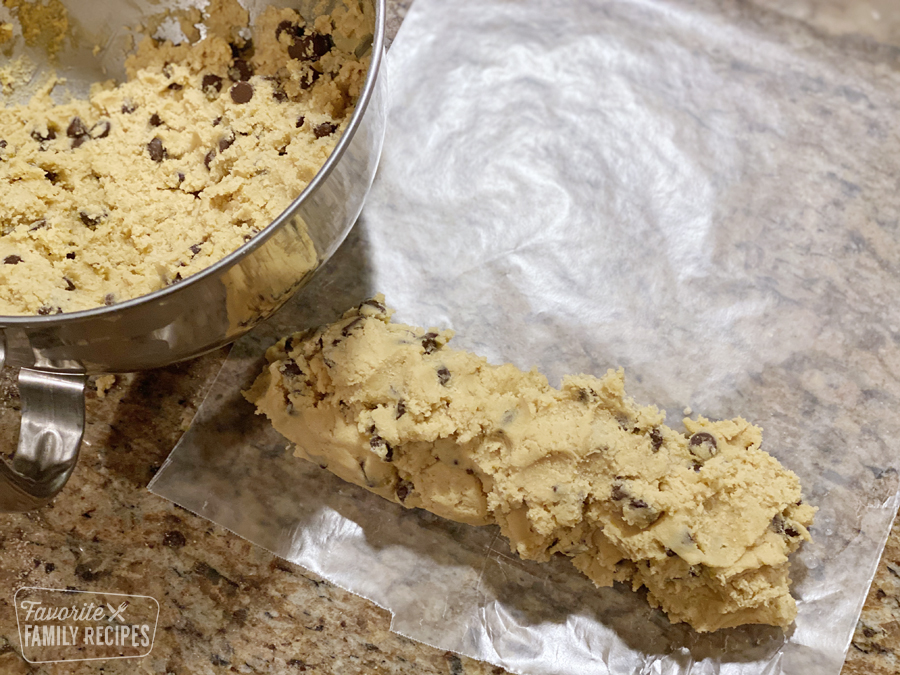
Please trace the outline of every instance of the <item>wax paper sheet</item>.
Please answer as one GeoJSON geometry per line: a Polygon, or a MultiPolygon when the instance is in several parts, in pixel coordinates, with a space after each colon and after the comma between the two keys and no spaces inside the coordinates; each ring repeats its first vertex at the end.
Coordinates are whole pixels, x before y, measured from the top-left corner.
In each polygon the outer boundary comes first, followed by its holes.
{"type": "Polygon", "coordinates": [[[286,310],[237,344],[195,421],[150,487],[154,491],[392,611],[393,629],[423,642],[485,660],[519,673],[837,674],[897,506],[900,370],[900,219],[897,51],[886,46],[828,38],[802,24],[740,0],[416,0],[389,55],[392,103],[382,165],[361,220],[329,264],[286,310]],[[675,427],[685,406],[715,419],[742,415],[765,428],[763,447],[800,475],[807,499],[820,508],[809,544],[792,561],[799,616],[790,634],[758,625],[703,635],[669,621],[626,587],[596,589],[563,558],[544,565],[518,560],[495,529],[460,525],[386,502],[299,459],[239,395],[260,370],[262,352],[277,336],[336,318],[342,311],[381,290],[404,322],[456,329],[455,345],[526,368],[536,365],[556,384],[563,374],[625,366],[628,390],[639,402],[665,406],[675,427]]]}

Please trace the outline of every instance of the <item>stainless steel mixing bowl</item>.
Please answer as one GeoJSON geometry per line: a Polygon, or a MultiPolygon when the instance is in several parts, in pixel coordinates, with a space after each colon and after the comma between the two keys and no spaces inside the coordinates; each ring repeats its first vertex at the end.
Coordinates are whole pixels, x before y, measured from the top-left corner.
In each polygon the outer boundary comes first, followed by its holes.
{"type": "MultiPolygon", "coordinates": [[[[252,240],[211,267],[173,286],[109,307],[52,316],[0,316],[0,364],[20,368],[18,381],[22,404],[22,419],[17,449],[9,462],[0,460],[0,511],[25,511],[45,505],[62,489],[76,463],[84,425],[84,385],[87,374],[125,372],[159,367],[203,354],[237,339],[282,306],[334,252],[356,220],[373,179],[382,148],[386,115],[385,80],[380,70],[383,55],[384,0],[360,0],[375,10],[375,26],[371,43],[371,66],[355,112],[336,148],[312,182],[285,212],[252,240]],[[314,243],[317,261],[313,271],[290,269],[291,252],[308,246],[305,231],[314,243]]],[[[161,4],[143,6],[137,1],[82,0],[68,3],[75,18],[95,16],[95,24],[124,25],[143,11],[160,12],[161,4]]],[[[81,72],[85,82],[96,78],[110,60],[109,48],[96,56],[85,49],[60,61],[70,65],[64,73],[70,80],[81,72]]],[[[254,16],[252,2],[242,2],[254,16]]],[[[302,9],[298,3],[276,3],[302,9]]]]}

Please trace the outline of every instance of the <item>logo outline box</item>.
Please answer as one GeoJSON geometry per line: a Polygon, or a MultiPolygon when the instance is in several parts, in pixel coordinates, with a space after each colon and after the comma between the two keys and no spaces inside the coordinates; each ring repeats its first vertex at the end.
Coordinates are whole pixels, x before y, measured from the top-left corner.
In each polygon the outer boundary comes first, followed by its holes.
{"type": "Polygon", "coordinates": [[[17,630],[22,658],[27,662],[32,664],[57,663],[80,661],[87,661],[144,658],[151,653],[155,642],[155,635],[157,631],[160,612],[160,605],[158,600],[152,596],[137,594],[130,594],[90,590],[68,589],[24,586],[17,589],[14,595],[14,609],[16,614],[17,630]],[[20,609],[18,599],[20,592],[29,591],[48,591],[68,595],[77,594],[77,593],[128,598],[139,598],[152,600],[156,607],[156,615],[153,622],[153,630],[147,652],[139,655],[91,657],[83,658],[57,659],[34,661],[28,658],[22,635],[22,626],[19,616],[20,609]]]}

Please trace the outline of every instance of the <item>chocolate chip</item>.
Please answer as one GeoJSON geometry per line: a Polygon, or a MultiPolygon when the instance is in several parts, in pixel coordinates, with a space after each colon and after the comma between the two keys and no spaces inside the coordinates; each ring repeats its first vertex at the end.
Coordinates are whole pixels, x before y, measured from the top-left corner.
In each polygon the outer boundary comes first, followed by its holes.
{"type": "Polygon", "coordinates": [[[70,138],[77,138],[88,134],[88,130],[81,119],[76,116],[71,121],[67,128],[66,134],[70,138]]]}
{"type": "Polygon", "coordinates": [[[707,432],[697,432],[691,436],[689,444],[689,450],[698,460],[705,461],[718,454],[716,438],[711,434],[707,432]]]}
{"type": "Polygon", "coordinates": [[[779,513],[774,516],[770,526],[773,531],[778,534],[783,534],[790,538],[795,538],[800,536],[800,532],[794,527],[793,522],[786,519],[783,515],[779,513]]]}
{"type": "Polygon", "coordinates": [[[303,37],[305,30],[303,27],[286,20],[281,22],[280,22],[275,31],[276,37],[276,41],[279,39],[282,33],[287,32],[291,37],[295,39],[303,37]]]}
{"type": "Polygon", "coordinates": [[[162,126],[163,122],[157,113],[153,113],[149,119],[149,124],[154,127],[162,126]]]}
{"type": "Polygon", "coordinates": [[[129,101],[125,101],[120,109],[123,114],[130,114],[134,112],[137,108],[135,103],[129,101]]]}
{"type": "Polygon", "coordinates": [[[205,95],[210,98],[214,98],[222,91],[222,83],[223,81],[221,77],[213,74],[206,74],[202,79],[201,88],[205,95]]]}
{"type": "Polygon", "coordinates": [[[291,58],[299,60],[309,60],[306,54],[307,44],[308,36],[298,41],[294,41],[291,45],[288,46],[288,54],[291,58]]]}
{"type": "Polygon", "coordinates": [[[309,89],[320,77],[320,73],[314,69],[310,69],[302,75],[299,81],[299,85],[302,90],[309,89]]]}
{"type": "Polygon", "coordinates": [[[623,506],[623,518],[630,524],[637,527],[644,528],[648,527],[654,523],[661,517],[662,513],[657,509],[641,499],[632,498],[623,506]]]}
{"type": "Polygon", "coordinates": [[[770,526],[776,534],[780,534],[784,533],[784,519],[783,515],[779,513],[774,516],[770,526]]]}
{"type": "Polygon", "coordinates": [[[163,74],[168,78],[172,77],[173,72],[171,64],[167,62],[163,65],[162,70],[163,74]]]}
{"type": "Polygon", "coordinates": [[[23,262],[23,258],[17,255],[13,254],[8,256],[4,260],[4,264],[11,265],[15,265],[21,262],[23,262]]]}
{"type": "Polygon", "coordinates": [[[235,141],[235,137],[233,135],[226,138],[220,139],[218,144],[219,152],[223,152],[232,146],[235,141]]]}
{"type": "Polygon", "coordinates": [[[385,461],[390,462],[393,460],[393,451],[392,447],[388,444],[386,444],[385,461]]]}
{"type": "Polygon", "coordinates": [[[65,257],[68,259],[72,260],[76,259],[76,254],[73,252],[68,252],[65,257]]]}
{"type": "Polygon", "coordinates": [[[451,377],[451,373],[445,366],[441,366],[437,371],[438,381],[439,379],[440,384],[446,386],[449,381],[451,377]]]}
{"type": "Polygon", "coordinates": [[[677,555],[673,550],[666,548],[665,551],[667,557],[674,557],[677,555]]]}
{"type": "Polygon", "coordinates": [[[147,147],[151,160],[158,163],[162,162],[167,156],[167,151],[163,145],[161,140],[157,137],[148,143],[147,147]]]}
{"type": "Polygon", "coordinates": [[[174,91],[178,91],[183,89],[183,85],[179,83],[170,83],[172,84],[168,85],[168,89],[174,91]]]}
{"type": "Polygon", "coordinates": [[[49,315],[53,313],[61,313],[61,309],[59,308],[53,308],[49,306],[44,305],[37,310],[37,314],[44,316],[49,315]]]}
{"type": "Polygon", "coordinates": [[[505,411],[502,416],[500,422],[502,426],[508,426],[515,420],[518,415],[518,410],[514,408],[513,409],[505,411]]]}
{"type": "Polygon", "coordinates": [[[333,40],[330,35],[326,35],[315,32],[297,39],[293,44],[288,47],[288,55],[295,60],[312,61],[319,59],[330,51],[333,45],[333,40]]]}
{"type": "Polygon", "coordinates": [[[203,161],[205,167],[209,170],[212,162],[216,155],[215,150],[210,150],[205,156],[203,161]]]}
{"type": "Polygon", "coordinates": [[[396,414],[395,419],[398,419],[404,415],[406,411],[406,403],[401,399],[399,399],[396,408],[396,414]]]}
{"type": "Polygon", "coordinates": [[[29,232],[38,230],[43,229],[47,227],[47,221],[42,218],[32,223],[31,227],[29,228],[29,232]]]}
{"type": "Polygon", "coordinates": [[[72,140],[71,147],[72,149],[76,149],[80,147],[84,144],[84,142],[90,138],[90,137],[86,135],[84,136],[80,136],[72,140]]]}
{"type": "Polygon", "coordinates": [[[285,339],[284,346],[284,351],[288,354],[291,350],[292,352],[293,344],[293,338],[294,337],[290,336],[285,339]]]}
{"type": "Polygon", "coordinates": [[[284,89],[279,86],[275,86],[273,89],[273,99],[277,102],[282,103],[288,101],[288,96],[284,89]]]}
{"type": "Polygon", "coordinates": [[[0,139],[0,149],[5,149],[8,145],[7,141],[5,140],[0,139]]]}
{"type": "Polygon", "coordinates": [[[102,216],[91,216],[83,211],[79,213],[80,218],[84,225],[93,231],[99,224],[102,216]]]}
{"type": "Polygon", "coordinates": [[[401,479],[398,484],[396,491],[397,497],[401,502],[405,502],[409,494],[413,491],[414,487],[412,483],[408,481],[401,479]]]}
{"type": "Polygon", "coordinates": [[[104,305],[109,306],[113,305],[115,302],[115,298],[114,294],[110,293],[109,293],[105,295],[104,300],[104,305]]]}
{"type": "Polygon", "coordinates": [[[198,254],[200,254],[199,253],[201,249],[201,244],[194,244],[189,247],[189,249],[194,256],[198,254]]]}
{"type": "Polygon", "coordinates": [[[357,317],[350,322],[342,329],[341,334],[344,337],[348,337],[352,331],[359,323],[363,321],[363,317],[357,317]]]}
{"type": "Polygon", "coordinates": [[[222,118],[221,116],[218,116],[212,120],[212,125],[213,127],[217,126],[221,124],[222,118]]]}
{"type": "Polygon", "coordinates": [[[299,116],[295,124],[295,128],[300,128],[304,125],[305,121],[305,117],[303,116],[299,116]]]}
{"type": "Polygon", "coordinates": [[[372,307],[378,310],[379,312],[384,313],[388,310],[385,305],[379,302],[373,298],[370,298],[363,302],[361,306],[367,305],[372,307]]]}
{"type": "Polygon", "coordinates": [[[438,337],[437,333],[429,332],[423,336],[421,343],[425,354],[430,354],[437,350],[439,346],[436,340],[437,336],[438,337]]]}
{"type": "Polygon", "coordinates": [[[649,435],[651,442],[651,448],[652,452],[658,452],[662,445],[664,440],[661,432],[658,428],[654,428],[650,430],[649,435]]]}
{"type": "Polygon", "coordinates": [[[248,39],[241,45],[233,43],[229,44],[233,58],[243,58],[245,59],[253,55],[254,51],[254,46],[252,39],[248,39]]]}
{"type": "Polygon", "coordinates": [[[283,20],[277,25],[275,32],[276,41],[280,38],[281,34],[287,31],[291,31],[295,25],[293,23],[287,20],[283,20]]]}
{"type": "Polygon", "coordinates": [[[327,122],[325,122],[318,125],[314,128],[314,134],[316,138],[322,138],[331,135],[337,129],[337,125],[327,122]]]}
{"type": "Polygon", "coordinates": [[[240,81],[231,88],[230,93],[232,100],[237,104],[244,104],[250,101],[253,95],[253,88],[248,82],[240,81]]]}
{"type": "Polygon", "coordinates": [[[43,143],[52,140],[56,138],[56,130],[49,126],[45,135],[36,130],[31,131],[31,137],[36,141],[43,143]]]}
{"type": "Polygon", "coordinates": [[[253,70],[249,63],[242,59],[235,59],[232,66],[228,69],[228,74],[231,80],[235,82],[247,82],[253,74],[253,70]]]}
{"type": "Polygon", "coordinates": [[[49,170],[45,170],[45,178],[52,183],[56,182],[59,176],[56,172],[49,170]]]}
{"type": "Polygon", "coordinates": [[[181,172],[177,172],[177,178],[179,185],[186,179],[185,174],[181,172]]]}
{"type": "Polygon", "coordinates": [[[108,137],[111,130],[111,122],[107,120],[101,120],[94,124],[90,129],[89,134],[92,139],[97,140],[108,137]]]}
{"type": "Polygon", "coordinates": [[[611,500],[618,501],[627,498],[628,494],[625,492],[620,484],[614,484],[611,491],[611,500]]]}
{"type": "Polygon", "coordinates": [[[376,434],[370,438],[370,448],[375,449],[379,448],[387,444],[386,443],[383,438],[376,434]]]}
{"type": "Polygon", "coordinates": [[[76,290],[76,287],[74,283],[67,277],[63,277],[63,280],[66,284],[66,291],[72,291],[76,290]]]}
{"type": "Polygon", "coordinates": [[[302,370],[296,362],[292,361],[289,361],[282,366],[281,371],[284,374],[295,377],[299,376],[303,374],[302,370]]]}

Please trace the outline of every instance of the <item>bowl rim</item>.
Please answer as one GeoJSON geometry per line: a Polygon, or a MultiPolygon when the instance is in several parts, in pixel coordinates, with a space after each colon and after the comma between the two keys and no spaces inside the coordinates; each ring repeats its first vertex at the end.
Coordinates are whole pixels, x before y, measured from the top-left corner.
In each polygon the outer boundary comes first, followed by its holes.
{"type": "Polygon", "coordinates": [[[385,0],[372,0],[375,11],[375,20],[370,59],[365,82],[350,120],[335,148],[302,192],[271,222],[250,240],[210,266],[183,280],[163,288],[108,306],[101,306],[73,312],[50,315],[0,315],[0,327],[29,326],[39,326],[45,328],[90,319],[110,317],[117,313],[137,308],[146,303],[155,302],[218,274],[251,252],[264,245],[275,233],[289,222],[300,206],[330,174],[347,150],[359,126],[374,93],[377,78],[384,59],[385,15],[385,0]]]}

